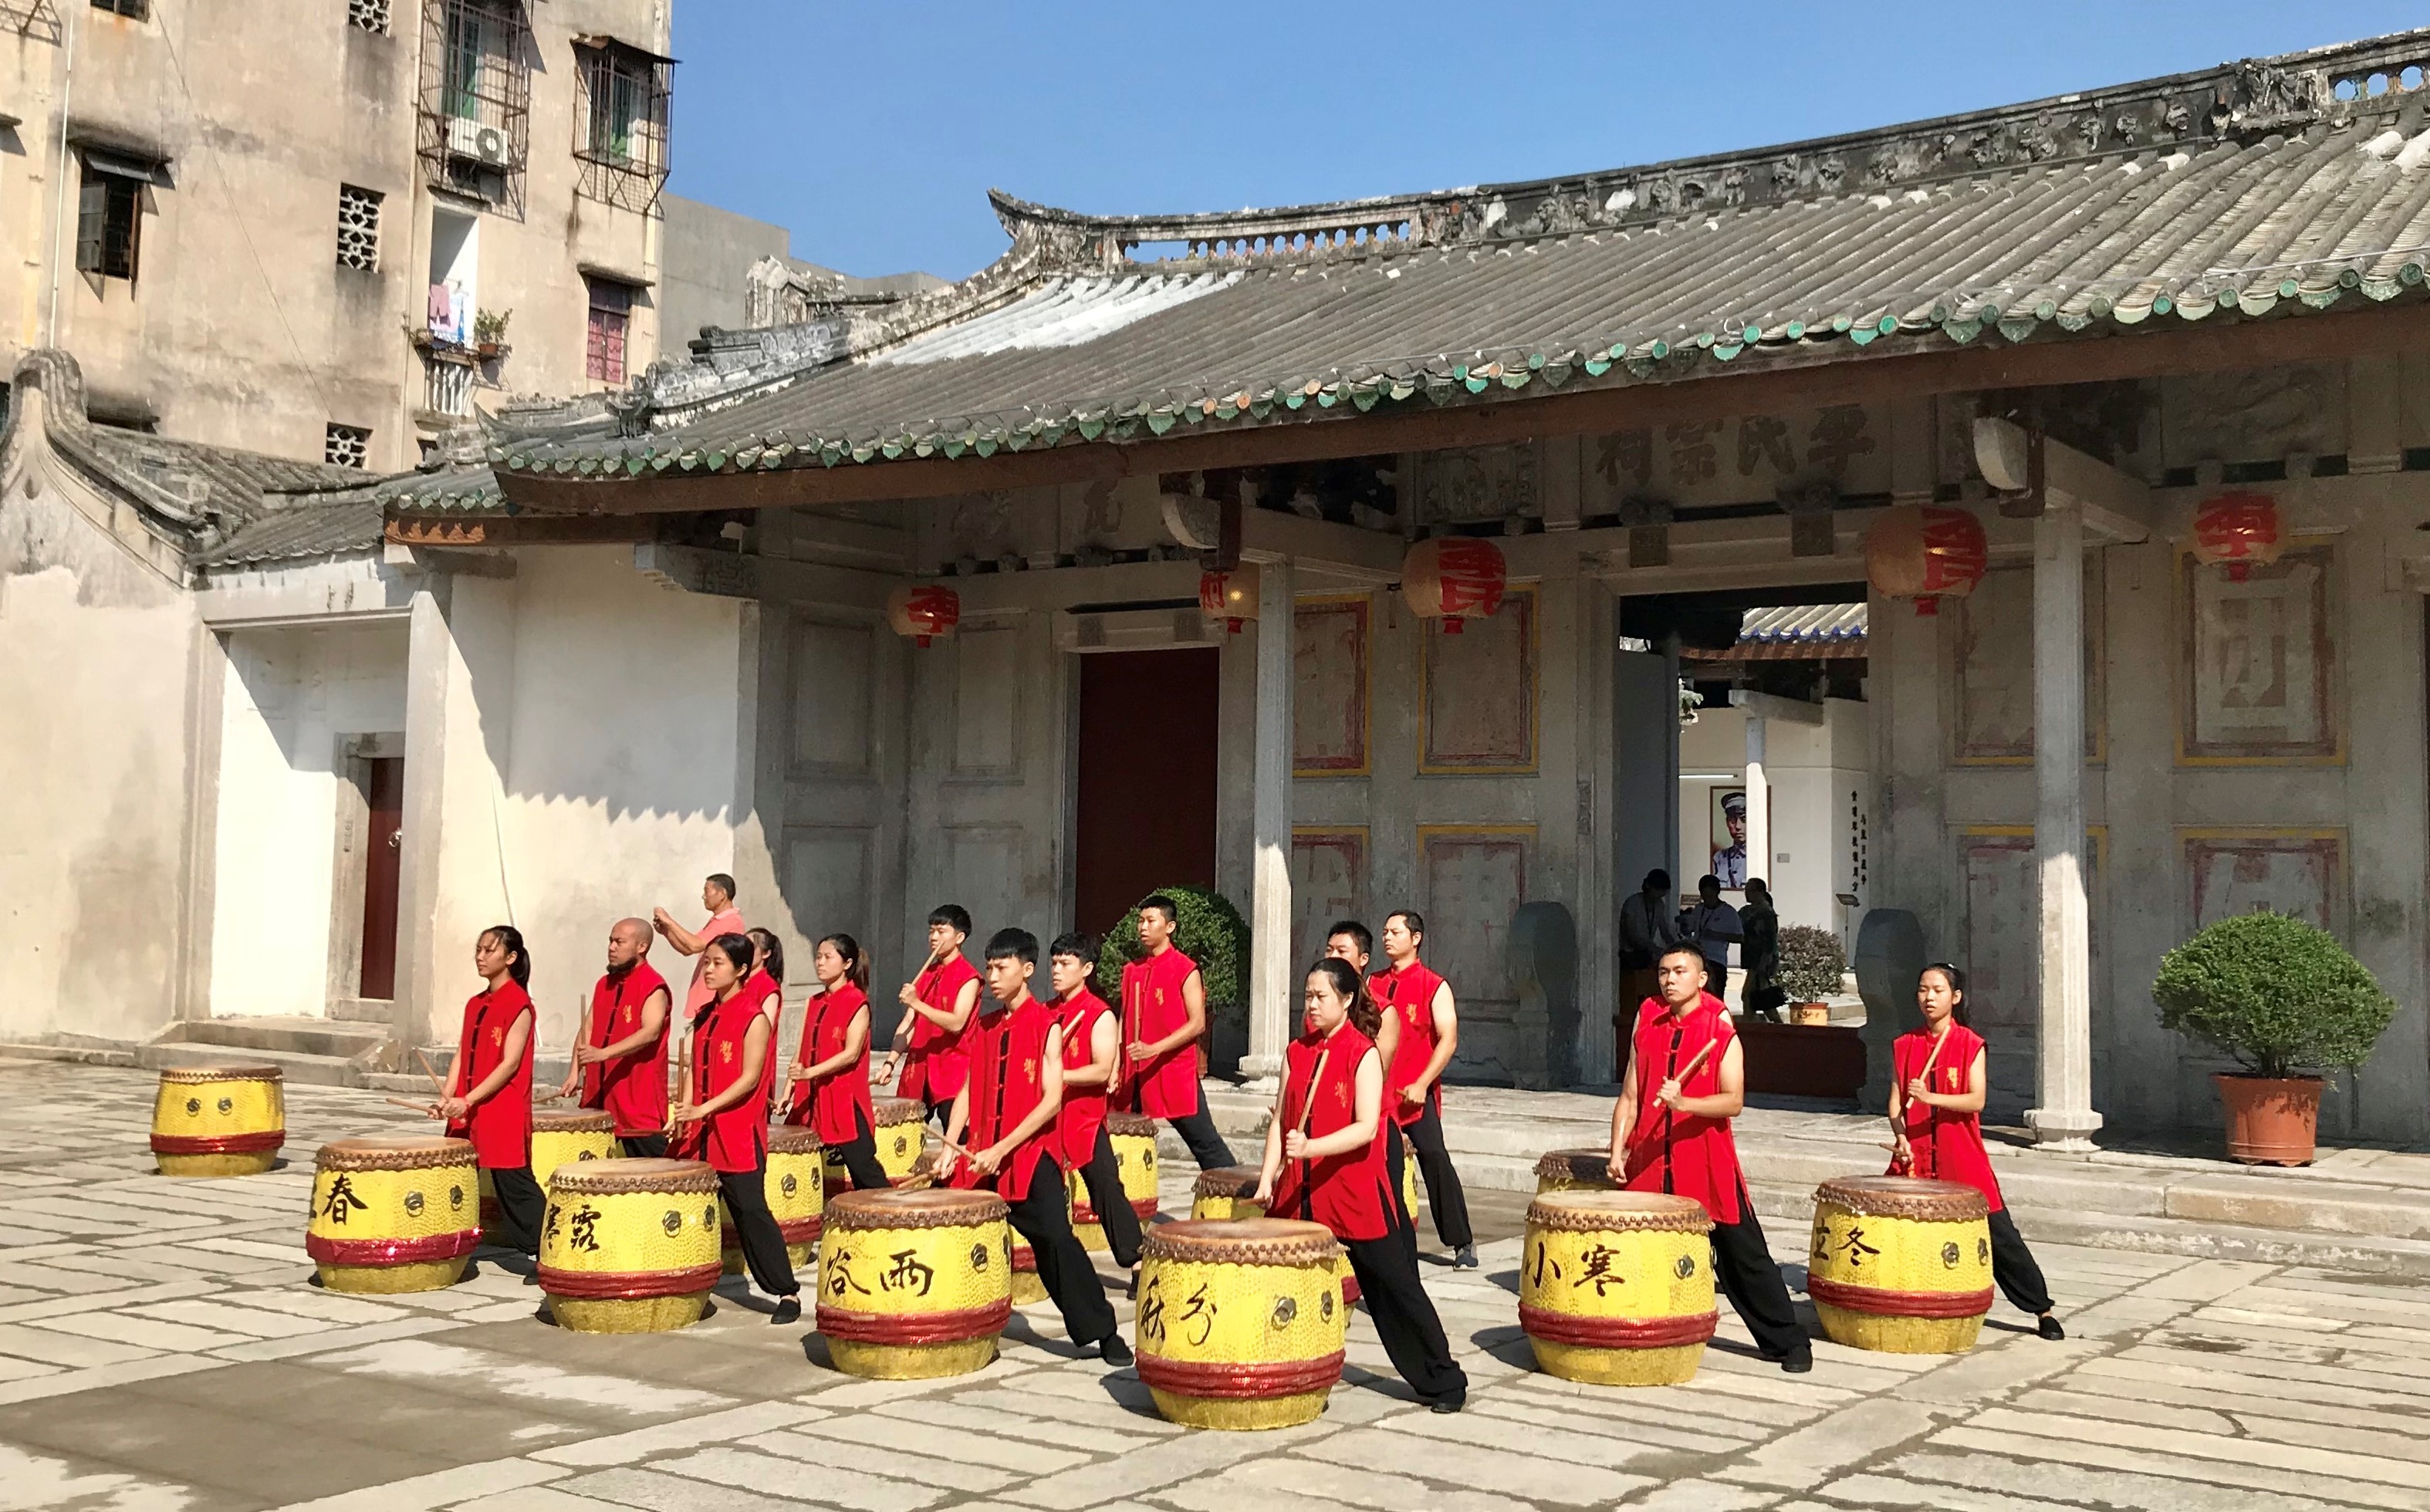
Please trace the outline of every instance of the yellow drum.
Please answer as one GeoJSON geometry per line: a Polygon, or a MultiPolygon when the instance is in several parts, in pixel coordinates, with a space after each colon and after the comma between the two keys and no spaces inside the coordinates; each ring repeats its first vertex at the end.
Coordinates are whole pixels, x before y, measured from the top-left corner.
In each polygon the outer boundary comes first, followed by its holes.
{"type": "MultiPolygon", "coordinates": [[[[812,1130],[804,1126],[771,1124],[768,1132],[769,1153],[764,1180],[765,1200],[782,1234],[791,1262],[798,1268],[807,1265],[823,1227],[824,1150],[812,1130]]],[[[723,1271],[728,1275],[743,1275],[747,1269],[731,1215],[721,1197],[719,1205],[723,1271]]]]}
{"type": "Polygon", "coordinates": [[[547,1208],[539,1248],[538,1278],[559,1327],[585,1333],[641,1333],[678,1329],[699,1320],[720,1272],[716,1172],[705,1162],[655,1158],[562,1162],[549,1180],[547,1208]]]}
{"type": "Polygon", "coordinates": [[[1693,1198],[1607,1189],[1544,1192],[1529,1205],[1522,1260],[1520,1318],[1541,1371],[1562,1379],[1601,1385],[1647,1386],[1681,1384],[1692,1378],[1717,1322],[1708,1214],[1693,1198]]]}
{"type": "MultiPolygon", "coordinates": [[[[1144,1221],[1154,1219],[1160,1206],[1154,1122],[1144,1116],[1113,1111],[1107,1115],[1106,1126],[1116,1159],[1122,1188],[1134,1212],[1144,1221]]],[[[1103,1253],[1110,1248],[1081,1172],[1076,1169],[1067,1172],[1067,1184],[1074,1231],[1086,1250],[1103,1253]]]]}
{"type": "Polygon", "coordinates": [[[1541,1156],[1535,1167],[1538,1194],[1573,1190],[1608,1190],[1617,1189],[1608,1173],[1608,1150],[1597,1148],[1562,1150],[1548,1153],[1541,1156]]]}
{"type": "Polygon", "coordinates": [[[1264,1207],[1254,1200],[1261,1174],[1259,1167],[1235,1166],[1202,1171],[1193,1187],[1191,1219],[1219,1221],[1264,1217],[1264,1207]]]}
{"type": "Polygon", "coordinates": [[[1011,1302],[1016,1306],[1030,1304],[1046,1299],[1047,1292],[1038,1271],[1035,1253],[1031,1246],[1016,1235],[1013,1238],[1011,1252],[1012,1282],[1011,1302]]]}
{"type": "MultiPolygon", "coordinates": [[[[925,1105],[917,1099],[891,1098],[874,1101],[874,1141],[880,1165],[896,1187],[924,1186],[927,1180],[920,1171],[927,1113],[925,1105]]],[[[852,1189],[850,1179],[840,1158],[830,1155],[825,1160],[826,1190],[837,1194],[852,1189]]]]}
{"type": "Polygon", "coordinates": [[[274,1065],[227,1067],[210,1066],[166,1068],[160,1072],[150,1142],[159,1172],[170,1176],[210,1177],[253,1174],[270,1171],[285,1138],[282,1071],[274,1065]]]}
{"type": "MultiPolygon", "coordinates": [[[[535,1182],[545,1191],[555,1171],[565,1163],[618,1158],[623,1149],[615,1135],[612,1114],[596,1110],[534,1110],[530,1143],[531,1171],[535,1182]]],[[[479,1177],[483,1242],[504,1244],[498,1231],[501,1214],[489,1171],[483,1169],[479,1177]]]]}
{"type": "Polygon", "coordinates": [[[318,1266],[322,1285],[332,1291],[390,1294],[440,1289],[460,1280],[478,1239],[474,1146],[468,1140],[435,1136],[338,1140],[318,1151],[306,1250],[318,1266]]]}
{"type": "Polygon", "coordinates": [[[818,1276],[817,1330],[826,1338],[835,1368],[848,1374],[879,1379],[924,1379],[964,1374],[991,1362],[1011,1308],[1011,1238],[1005,1202],[985,1191],[933,1188],[842,1193],[827,1205],[818,1276]]]}
{"type": "Polygon", "coordinates": [[[1348,1307],[1340,1302],[1336,1269],[1339,1248],[1329,1231],[1316,1223],[1258,1218],[1229,1221],[1190,1221],[1156,1226],[1145,1235],[1135,1326],[1138,1372],[1164,1418],[1186,1426],[1227,1429],[1267,1429],[1308,1422],[1321,1414],[1343,1363],[1348,1307]]]}
{"type": "Polygon", "coordinates": [[[1993,1298],[1987,1201],[1979,1191],[1960,1184],[1893,1176],[1838,1178],[1817,1188],[1806,1287],[1826,1338],[1850,1347],[1889,1353],[1954,1354],[1971,1349],[1993,1298]]]}

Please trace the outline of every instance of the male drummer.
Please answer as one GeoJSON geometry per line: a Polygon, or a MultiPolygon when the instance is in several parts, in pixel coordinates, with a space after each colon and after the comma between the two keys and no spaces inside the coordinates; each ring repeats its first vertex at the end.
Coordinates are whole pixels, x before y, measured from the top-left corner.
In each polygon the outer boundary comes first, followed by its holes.
{"type": "Polygon", "coordinates": [[[1198,1072],[1196,1048],[1207,1023],[1204,978],[1196,963],[1174,945],[1179,905],[1160,892],[1140,904],[1138,935],[1146,957],[1124,965],[1122,982],[1122,1027],[1125,1047],[1122,1078],[1131,1110],[1171,1123],[1203,1171],[1234,1165],[1236,1159],[1208,1115],[1198,1072]]]}
{"type": "Polygon", "coordinates": [[[710,915],[697,932],[685,929],[663,906],[653,909],[653,927],[682,954],[696,959],[684,1011],[687,1022],[696,1019],[715,995],[705,984],[706,960],[701,957],[709,942],[724,936],[744,934],[748,926],[736,906],[737,885],[732,875],[721,872],[708,875],[702,885],[702,905],[710,915]]]}
{"type": "Polygon", "coordinates": [[[1107,1119],[1108,1091],[1120,1063],[1120,1026],[1112,1010],[1092,989],[1099,943],[1095,936],[1073,932],[1057,937],[1049,950],[1049,970],[1056,1008],[1064,1037],[1064,1094],[1057,1126],[1061,1158],[1069,1168],[1079,1170],[1116,1264],[1126,1270],[1136,1269],[1140,1259],[1141,1229],[1123,1187],[1107,1119]]]}
{"type": "Polygon", "coordinates": [[[941,1117],[965,1084],[967,1073],[966,1032],[976,1016],[980,1000],[980,974],[961,953],[974,925],[967,909],[951,903],[939,906],[928,917],[928,959],[922,972],[897,993],[904,1012],[894,1032],[891,1050],[876,1077],[880,1083],[894,1078],[898,1068],[897,1096],[923,1101],[931,1115],[941,1117]]]}
{"type": "Polygon", "coordinates": [[[586,1033],[573,1048],[567,1079],[558,1095],[572,1095],[579,1082],[581,1107],[610,1112],[624,1155],[630,1157],[664,1156],[667,1118],[666,1041],[671,995],[667,983],[646,959],[653,937],[649,922],[628,917],[612,925],[607,950],[607,971],[594,986],[586,1033]]]}
{"type": "Polygon", "coordinates": [[[1446,1152],[1441,1125],[1440,1080],[1457,1047],[1457,1024],[1454,995],[1448,983],[1419,958],[1425,930],[1422,915],[1409,908],[1389,914],[1380,939],[1390,968],[1369,979],[1369,990],[1387,1018],[1398,1022],[1399,1033],[1386,1072],[1386,1110],[1414,1150],[1440,1239],[1454,1252],[1453,1265],[1462,1270],[1478,1266],[1460,1179],[1446,1152]]]}
{"type": "Polygon", "coordinates": [[[1054,1009],[1035,999],[1028,989],[1038,968],[1039,943],[1026,930],[1009,928],[996,932],[988,945],[986,985],[994,1007],[974,1023],[965,1038],[971,1073],[952,1103],[935,1174],[957,1187],[990,1187],[1008,1205],[1010,1224],[1032,1248],[1041,1284],[1055,1302],[1072,1341],[1116,1368],[1131,1365],[1133,1356],[1089,1257],[1071,1228],[1064,1169],[1055,1153],[1064,1075],[1063,1029],[1054,1009]]]}
{"type": "Polygon", "coordinates": [[[1656,962],[1658,997],[1647,999],[1638,1011],[1630,1057],[1613,1116],[1607,1165],[1610,1177],[1627,1189],[1694,1197],[1710,1216],[1714,1275],[1765,1357],[1792,1374],[1812,1370],[1811,1349],[1762,1233],[1736,1155],[1730,1122],[1744,1106],[1742,1053],[1725,1005],[1706,988],[1706,964],[1696,943],[1670,944],[1656,962]]]}

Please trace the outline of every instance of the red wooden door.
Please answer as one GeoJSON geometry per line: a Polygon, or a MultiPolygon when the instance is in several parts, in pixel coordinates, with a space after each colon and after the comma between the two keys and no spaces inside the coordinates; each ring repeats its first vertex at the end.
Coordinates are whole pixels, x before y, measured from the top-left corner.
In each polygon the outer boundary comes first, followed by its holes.
{"type": "Polygon", "coordinates": [[[366,850],[358,996],[382,1001],[394,995],[404,760],[396,757],[368,759],[369,836],[366,850]]]}
{"type": "Polygon", "coordinates": [[[1215,882],[1219,653],[1210,647],[1084,655],[1081,661],[1075,849],[1075,924],[1100,934],[1113,927],[1138,900],[1161,886],[1215,882]]]}

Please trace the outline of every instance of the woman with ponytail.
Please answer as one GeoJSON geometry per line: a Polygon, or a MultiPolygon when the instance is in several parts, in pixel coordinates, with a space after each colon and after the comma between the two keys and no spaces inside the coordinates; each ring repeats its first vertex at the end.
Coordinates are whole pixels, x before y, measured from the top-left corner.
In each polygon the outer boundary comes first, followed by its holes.
{"type": "Polygon", "coordinates": [[[508,1247],[536,1254],[546,1202],[530,1170],[531,1092],[535,1011],[527,988],[531,968],[523,937],[514,926],[502,924],[484,931],[477,939],[473,964],[487,985],[466,1004],[458,1053],[451,1067],[446,1094],[431,1114],[446,1121],[448,1134],[472,1140],[478,1167],[489,1172],[503,1217],[499,1229],[508,1247]]]}
{"type": "Polygon", "coordinates": [[[860,947],[851,935],[837,933],[818,941],[813,967],[823,989],[808,999],[797,1060],[789,1074],[793,1092],[786,1122],[811,1127],[826,1149],[841,1161],[856,1189],[885,1189],[890,1184],[875,1152],[869,1072],[870,1005],[867,994],[868,964],[860,947]]]}

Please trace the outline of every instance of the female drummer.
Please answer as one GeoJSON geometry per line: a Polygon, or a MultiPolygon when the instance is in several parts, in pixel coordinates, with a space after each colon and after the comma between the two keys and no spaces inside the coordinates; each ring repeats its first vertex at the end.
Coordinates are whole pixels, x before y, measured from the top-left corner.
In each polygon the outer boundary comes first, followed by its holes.
{"type": "Polygon", "coordinates": [[[885,1189],[890,1184],[875,1151],[868,1056],[871,1016],[867,992],[868,962],[854,937],[840,933],[822,938],[816,948],[813,969],[824,989],[807,1003],[797,1061],[789,1073],[793,1094],[787,1122],[812,1127],[822,1144],[841,1159],[856,1189],[885,1189]]]}
{"type": "Polygon", "coordinates": [[[2013,1306],[2038,1317],[2039,1337],[2053,1340],[2065,1338],[2041,1271],[2006,1211],[1982,1137],[1980,1115],[1988,1098],[1987,1042],[1964,1022],[1964,975],[1954,964],[1926,965],[1920,976],[1916,999],[1925,1025],[1895,1039],[1889,1116],[1894,1141],[1892,1166],[1896,1173],[1960,1183],[1981,1191],[1988,1204],[1994,1280],[2013,1306]]]}
{"type": "Polygon", "coordinates": [[[763,1070],[759,1105],[772,1121],[781,1116],[783,1105],[777,1068],[777,1056],[773,1050],[782,1013],[782,986],[786,971],[781,940],[769,929],[755,927],[745,932],[754,951],[753,964],[746,975],[742,997],[764,1014],[769,1022],[772,1052],[763,1070]]]}
{"type": "Polygon", "coordinates": [[[745,988],[756,954],[751,940],[741,934],[726,934],[710,940],[702,954],[702,977],[713,997],[693,1022],[691,1085],[672,1116],[675,1127],[670,1152],[707,1161],[717,1171],[721,1193],[739,1232],[741,1246],[754,1283],[778,1300],[770,1321],[783,1325],[800,1319],[798,1288],[781,1232],[766,1204],[764,1182],[768,1153],[763,1079],[773,1038],[771,1021],[745,988]]]}
{"type": "Polygon", "coordinates": [[[1418,1276],[1414,1232],[1401,1214],[1389,1178],[1385,1144],[1393,1130],[1382,1118],[1384,1072],[1373,1040],[1381,1018],[1356,971],[1339,957],[1317,960],[1305,979],[1304,1035],[1288,1046],[1286,1073],[1269,1127],[1257,1200],[1272,1216],[1319,1221],[1343,1244],[1378,1334],[1395,1369],[1436,1413],[1457,1412],[1464,1404],[1468,1378],[1451,1354],[1441,1323],[1418,1276]]]}
{"type": "Polygon", "coordinates": [[[501,1233],[508,1247],[535,1255],[546,1203],[530,1169],[533,1004],[526,989],[531,970],[522,935],[513,925],[498,925],[483,932],[476,940],[474,965],[487,985],[466,1004],[458,1053],[450,1071],[446,1094],[430,1115],[446,1121],[448,1135],[472,1140],[479,1168],[488,1171],[503,1216],[501,1233]]]}

